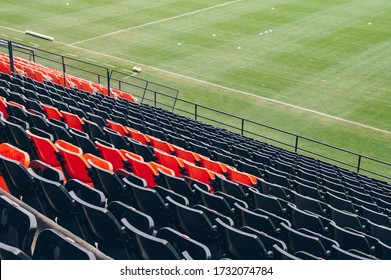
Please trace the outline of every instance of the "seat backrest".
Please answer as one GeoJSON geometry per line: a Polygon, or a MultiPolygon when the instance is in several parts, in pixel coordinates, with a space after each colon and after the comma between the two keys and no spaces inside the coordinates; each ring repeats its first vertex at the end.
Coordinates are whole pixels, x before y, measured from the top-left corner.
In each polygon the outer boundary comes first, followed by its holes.
{"type": "Polygon", "coordinates": [[[99,142],[100,141],[95,141],[95,144],[101,155],[104,159],[112,163],[113,167],[114,170],[121,169],[125,169],[131,171],[130,166],[126,158],[125,157],[118,149],[107,146],[99,142]]]}
{"type": "Polygon", "coordinates": [[[31,256],[31,248],[33,239],[37,229],[37,221],[34,215],[10,199],[5,196],[1,195],[0,198],[0,210],[1,214],[0,235],[0,240],[8,245],[13,246],[20,249],[28,255],[31,256]]]}
{"type": "Polygon", "coordinates": [[[122,219],[121,221],[124,226],[133,246],[135,255],[138,259],[151,260],[177,260],[181,259],[178,253],[168,241],[148,234],[144,232],[139,230],[131,224],[129,222],[127,219],[122,219]]]}
{"type": "Polygon", "coordinates": [[[51,165],[54,167],[60,167],[61,163],[59,162],[58,157],[59,152],[57,148],[53,143],[53,139],[50,139],[39,136],[33,133],[29,130],[26,131],[26,132],[32,142],[39,160],[41,160],[46,163],[51,165]]]}
{"type": "Polygon", "coordinates": [[[234,206],[240,221],[239,225],[242,226],[249,226],[267,233],[273,235],[277,234],[276,233],[276,227],[273,222],[268,216],[257,213],[246,208],[235,202],[234,206]]]}
{"type": "Polygon", "coordinates": [[[208,218],[203,211],[192,208],[181,204],[175,201],[171,198],[167,196],[167,202],[168,200],[170,210],[172,213],[176,227],[181,231],[185,233],[196,240],[202,243],[207,244],[214,243],[216,236],[212,224],[208,218]]]}
{"type": "Polygon", "coordinates": [[[33,259],[38,260],[95,260],[96,258],[94,254],[80,245],[75,242],[75,241],[52,229],[46,229],[39,233],[37,238],[33,255],[33,259]]]}
{"type": "Polygon", "coordinates": [[[8,245],[4,243],[0,242],[0,260],[31,260],[31,258],[24,252],[18,248],[11,246],[8,245]]]}
{"type": "Polygon", "coordinates": [[[128,220],[133,226],[142,231],[148,234],[152,234],[154,229],[154,221],[152,217],[143,212],[138,210],[131,206],[119,201],[113,201],[109,203],[107,208],[117,219],[119,221],[124,218],[128,220]]]}
{"type": "Polygon", "coordinates": [[[106,199],[104,193],[94,188],[92,188],[88,185],[79,180],[75,179],[70,179],[72,180],[68,180],[64,186],[65,188],[68,192],[72,191],[79,197],[88,203],[99,207],[103,207],[104,204],[106,199]]]}
{"type": "Polygon", "coordinates": [[[157,228],[164,226],[168,226],[168,222],[167,209],[164,201],[157,191],[151,189],[138,186],[132,183],[125,177],[123,180],[127,188],[132,192],[134,200],[135,207],[140,210],[149,215],[154,219],[157,228]]]}
{"type": "Polygon", "coordinates": [[[266,249],[263,243],[256,235],[239,230],[226,224],[219,219],[216,219],[220,240],[223,250],[227,253],[229,257],[240,260],[251,259],[255,260],[266,259],[268,258],[266,249]]]}
{"type": "Polygon", "coordinates": [[[80,198],[72,191],[70,191],[70,195],[78,206],[81,212],[83,223],[87,230],[86,235],[90,235],[92,239],[89,243],[93,244],[97,241],[100,251],[115,259],[130,259],[130,250],[125,241],[125,234],[119,222],[106,208],[98,207],[86,202],[80,198]]]}

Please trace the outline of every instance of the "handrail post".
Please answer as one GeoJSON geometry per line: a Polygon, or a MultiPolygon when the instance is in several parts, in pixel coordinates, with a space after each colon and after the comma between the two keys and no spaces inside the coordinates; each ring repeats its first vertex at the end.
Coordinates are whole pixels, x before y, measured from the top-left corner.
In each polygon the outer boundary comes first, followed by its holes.
{"type": "Polygon", "coordinates": [[[107,72],[107,84],[108,92],[108,96],[111,96],[111,89],[110,85],[111,79],[111,75],[108,68],[106,68],[107,72]]]}
{"type": "Polygon", "coordinates": [[[158,92],[154,91],[154,107],[156,107],[157,103],[157,93],[158,92]]]}
{"type": "Polygon", "coordinates": [[[197,120],[198,114],[198,106],[199,105],[195,104],[195,108],[194,119],[197,120]]]}
{"type": "Polygon", "coordinates": [[[63,75],[64,83],[65,88],[66,86],[66,71],[65,60],[64,56],[61,56],[62,64],[63,75]]]}
{"type": "Polygon", "coordinates": [[[243,137],[244,134],[244,130],[245,120],[243,117],[241,120],[241,134],[243,137]]]}
{"type": "Polygon", "coordinates": [[[149,82],[150,81],[146,81],[145,88],[144,89],[143,96],[141,102],[143,103],[145,96],[146,93],[148,88],[149,82]]]}
{"type": "Polygon", "coordinates": [[[295,148],[295,153],[299,152],[298,151],[299,137],[299,135],[296,135],[295,148]]]}
{"type": "Polygon", "coordinates": [[[359,173],[361,169],[361,165],[362,155],[358,155],[358,162],[357,169],[357,173],[359,173]]]}
{"type": "Polygon", "coordinates": [[[13,53],[13,46],[12,41],[8,41],[8,46],[9,56],[10,66],[10,70],[11,74],[13,74],[15,70],[14,66],[13,53]]]}

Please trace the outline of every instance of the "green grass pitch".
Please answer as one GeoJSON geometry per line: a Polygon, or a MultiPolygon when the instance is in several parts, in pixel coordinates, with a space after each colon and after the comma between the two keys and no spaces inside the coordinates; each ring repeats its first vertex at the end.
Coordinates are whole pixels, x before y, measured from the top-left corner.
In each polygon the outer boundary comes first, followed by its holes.
{"type": "MultiPolygon", "coordinates": [[[[196,1],[174,0],[133,1],[127,0],[66,0],[62,1],[42,0],[1,0],[0,37],[67,55],[75,55],[80,59],[113,66],[119,70],[130,69],[135,65],[141,65],[143,72],[138,75],[179,89],[181,98],[321,141],[391,163],[391,2],[387,0],[235,0],[200,0],[196,1]],[[24,30],[30,30],[55,37],[54,41],[50,42],[25,35],[24,30]]],[[[355,164],[355,158],[303,142],[304,147],[355,164]]],[[[391,169],[373,165],[374,169],[391,176],[391,169]]],[[[285,141],[287,137],[268,131],[258,131],[269,136],[278,137],[285,141]]]]}

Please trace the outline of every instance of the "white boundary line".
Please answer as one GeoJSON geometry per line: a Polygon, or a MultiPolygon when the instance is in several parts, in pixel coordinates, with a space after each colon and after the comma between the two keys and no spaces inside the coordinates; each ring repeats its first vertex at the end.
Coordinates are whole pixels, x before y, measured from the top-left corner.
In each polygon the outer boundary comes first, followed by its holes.
{"type": "MultiPolygon", "coordinates": [[[[386,130],[374,127],[357,122],[345,119],[324,113],[314,110],[302,107],[288,103],[265,97],[261,96],[251,93],[231,88],[221,85],[202,80],[184,75],[165,70],[160,68],[136,62],[126,59],[107,54],[94,51],[86,49],[70,44],[63,43],[58,41],[54,41],[60,44],[87,52],[97,55],[117,60],[123,62],[129,63],[136,64],[152,69],[156,71],[165,73],[174,76],[193,81],[198,83],[207,85],[233,92],[249,96],[270,102],[303,111],[318,115],[329,118],[334,120],[343,122],[360,127],[371,130],[379,132],[384,134],[391,135],[391,131],[386,130]]],[[[15,31],[15,32],[24,33],[18,30],[2,26],[0,28],[3,28],[15,31]]],[[[68,53],[70,55],[76,56],[75,55],[68,53]]],[[[234,2],[241,1],[238,0],[234,2]]]]}
{"type": "Polygon", "coordinates": [[[117,34],[123,32],[128,31],[139,28],[163,22],[170,20],[179,18],[199,13],[205,11],[224,6],[236,3],[242,1],[240,0],[236,0],[228,2],[227,2],[213,6],[206,8],[201,9],[171,17],[158,20],[131,27],[104,34],[86,39],[71,43],[70,45],[72,46],[89,41],[100,38],[117,34]]]}
{"type": "Polygon", "coordinates": [[[211,86],[232,92],[253,97],[269,102],[281,105],[303,111],[318,115],[357,126],[375,131],[386,134],[391,135],[391,131],[386,130],[374,127],[357,122],[345,119],[324,113],[314,110],[295,105],[274,99],[269,98],[261,96],[255,94],[221,85],[202,80],[181,74],[169,71],[156,67],[125,59],[111,55],[90,50],[82,48],[77,46],[61,43],[61,44],[94,54],[113,59],[123,62],[135,64],[139,65],[161,72],[174,76],[193,81],[202,84],[211,86]]]}

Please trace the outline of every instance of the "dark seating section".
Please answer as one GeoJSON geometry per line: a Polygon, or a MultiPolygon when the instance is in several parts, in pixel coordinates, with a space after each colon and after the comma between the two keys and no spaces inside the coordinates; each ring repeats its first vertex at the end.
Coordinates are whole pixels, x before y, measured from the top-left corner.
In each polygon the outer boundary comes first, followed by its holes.
{"type": "MultiPolygon", "coordinates": [[[[135,98],[119,91],[111,91],[121,98],[108,97],[107,88],[72,76],[68,77],[65,84],[55,71],[17,58],[18,66],[28,74],[24,76],[0,73],[0,187],[6,192],[35,209],[46,217],[114,259],[391,259],[391,184],[271,145],[149,105],[135,102],[135,98]]],[[[53,229],[37,230],[36,217],[3,195],[0,198],[1,223],[0,228],[0,259],[95,259],[94,254],[53,229]]],[[[8,57],[0,53],[0,59],[7,61],[8,57]]]]}

